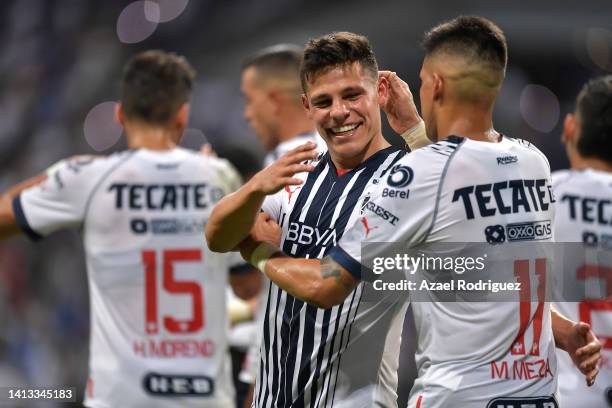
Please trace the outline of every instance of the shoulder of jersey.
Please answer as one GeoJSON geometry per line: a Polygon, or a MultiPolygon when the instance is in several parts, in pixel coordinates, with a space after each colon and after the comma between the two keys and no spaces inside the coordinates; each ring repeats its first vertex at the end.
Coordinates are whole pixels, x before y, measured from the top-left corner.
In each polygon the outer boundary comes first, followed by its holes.
{"type": "Polygon", "coordinates": [[[568,169],[563,169],[565,170],[559,170],[552,172],[551,177],[552,175],[552,182],[554,186],[556,186],[566,181],[571,178],[574,174],[574,172],[568,169]]]}
{"type": "Polygon", "coordinates": [[[446,139],[423,147],[409,153],[404,156],[403,161],[423,161],[425,162],[433,160],[446,162],[455,152],[465,140],[464,138],[456,137],[450,137],[446,139]]]}
{"type": "Polygon", "coordinates": [[[506,136],[503,137],[516,144],[540,155],[544,160],[550,169],[550,165],[548,159],[544,153],[532,143],[526,140],[517,138],[513,138],[506,136]]]}

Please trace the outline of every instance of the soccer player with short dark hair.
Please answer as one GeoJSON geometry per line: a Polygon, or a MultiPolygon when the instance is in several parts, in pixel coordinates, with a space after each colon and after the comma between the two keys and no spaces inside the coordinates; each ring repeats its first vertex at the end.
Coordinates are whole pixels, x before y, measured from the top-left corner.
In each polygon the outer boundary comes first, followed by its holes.
{"type": "MultiPolygon", "coordinates": [[[[281,245],[284,251],[294,257],[322,258],[338,242],[346,228],[361,218],[366,186],[372,181],[384,177],[405,152],[389,145],[382,136],[380,106],[390,108],[390,86],[405,97],[407,89],[394,88],[400,80],[387,73],[380,78],[373,52],[366,38],[353,33],[341,32],[326,35],[309,41],[304,51],[301,68],[304,107],[326,144],[327,152],[317,155],[314,144],[299,146],[256,175],[238,191],[222,200],[216,207],[206,229],[207,240],[212,250],[229,251],[247,237],[260,209],[282,226],[281,245]]],[[[362,302],[362,286],[357,286],[339,305],[326,309],[307,304],[272,283],[267,300],[259,374],[254,401],[255,407],[344,406],[396,405],[397,369],[404,305],[362,302]],[[382,354],[386,345],[389,352],[382,354]]],[[[392,115],[395,130],[401,133],[419,124],[420,119],[414,106],[404,106],[404,115],[392,115]]]]}
{"type": "MultiPolygon", "coordinates": [[[[582,89],[577,97],[575,111],[566,116],[562,138],[570,163],[570,169],[552,173],[553,186],[557,200],[554,228],[556,242],[582,242],[588,247],[609,250],[612,219],[612,106],[612,75],[591,79],[582,89]]],[[[597,381],[592,388],[587,388],[573,366],[572,361],[563,353],[558,353],[560,378],[559,387],[561,403],[570,406],[601,406],[612,405],[612,318],[612,302],[600,299],[578,303],[564,302],[555,303],[559,310],[570,318],[589,322],[603,345],[602,358],[597,381]]],[[[579,278],[578,271],[586,266],[582,257],[576,257],[578,263],[567,266],[577,274],[578,284],[586,284],[589,278],[586,274],[579,278]]],[[[594,277],[590,279],[605,280],[606,276],[594,277]]]]}
{"type": "MultiPolygon", "coordinates": [[[[361,284],[362,243],[395,242],[408,249],[422,243],[453,242],[488,242],[487,227],[524,223],[550,223],[555,216],[548,161],[542,153],[529,143],[502,135],[492,127],[493,106],[504,77],[507,54],[504,36],[494,23],[479,17],[459,17],[434,28],[424,35],[426,54],[420,74],[422,82],[420,93],[423,115],[429,138],[438,142],[399,158],[368,192],[370,196],[361,219],[353,219],[335,248],[331,249],[323,259],[296,259],[288,255],[286,246],[279,248],[267,242],[258,243],[246,242],[241,246],[243,256],[264,271],[271,280],[288,293],[310,303],[328,307],[346,302],[361,284]]],[[[478,303],[412,302],[418,337],[417,365],[420,373],[412,390],[409,405],[419,407],[479,407],[531,403],[540,406],[556,407],[555,342],[571,354],[575,361],[583,363],[587,354],[595,356],[582,370],[592,380],[598,357],[599,345],[585,325],[575,324],[550,311],[549,303],[542,301],[527,310],[516,294],[516,302],[478,303]],[[544,368],[535,375],[522,376],[520,368],[540,365],[544,368]]],[[[276,228],[269,222],[258,224],[254,235],[264,236],[276,228]]],[[[539,237],[543,242],[552,240],[550,228],[539,237]]],[[[514,248],[499,234],[496,244],[514,248]]],[[[317,106],[317,95],[310,95],[310,103],[317,106]]],[[[323,106],[329,100],[322,97],[323,106]]]]}
{"type": "Polygon", "coordinates": [[[78,156],[60,162],[45,173],[11,189],[0,199],[0,238],[6,238],[21,231],[36,240],[62,228],[78,228],[82,233],[86,257],[91,307],[90,367],[84,404],[89,407],[234,407],[234,392],[228,358],[226,298],[228,258],[210,251],[200,238],[213,205],[223,196],[235,190],[241,181],[229,162],[176,147],[187,124],[194,71],[183,57],[161,51],[148,51],[136,55],[125,66],[121,83],[121,99],[115,112],[126,133],[129,150],[107,156],[78,156]]]}
{"type": "Polygon", "coordinates": [[[300,65],[302,54],[302,49],[296,45],[286,44],[279,44],[261,49],[246,59],[243,65],[241,80],[241,88],[245,101],[244,116],[254,130],[267,151],[263,166],[268,166],[280,157],[296,147],[308,141],[323,143],[303,108],[301,98],[302,91],[300,83],[300,65]]]}

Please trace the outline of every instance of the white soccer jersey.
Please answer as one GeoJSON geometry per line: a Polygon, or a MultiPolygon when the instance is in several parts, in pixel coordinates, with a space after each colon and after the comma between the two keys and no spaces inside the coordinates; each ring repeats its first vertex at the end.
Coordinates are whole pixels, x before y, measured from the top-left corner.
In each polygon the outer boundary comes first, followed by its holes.
{"type": "Polygon", "coordinates": [[[79,157],[68,160],[55,167],[47,180],[40,185],[23,191],[13,203],[19,225],[33,237],[44,236],[59,228],[76,227],[81,229],[85,248],[91,306],[91,325],[89,371],[85,403],[88,407],[230,407],[235,403],[227,347],[226,287],[229,257],[209,251],[203,237],[204,226],[214,205],[221,197],[237,188],[240,178],[228,162],[179,148],[165,151],[133,150],[105,157],[79,157]]]}
{"type": "Polygon", "coordinates": [[[294,137],[279,144],[270,152],[264,157],[264,167],[268,166],[287,153],[291,150],[309,141],[316,142],[319,150],[320,151],[326,148],[325,142],[317,132],[305,133],[297,135],[294,137]]]}
{"type": "MultiPolygon", "coordinates": [[[[263,408],[280,407],[396,407],[397,373],[400,341],[405,304],[390,302],[366,302],[367,295],[360,284],[349,296],[343,304],[327,309],[314,307],[292,296],[272,283],[269,289],[263,325],[263,336],[259,374],[256,380],[254,406],[263,408]]],[[[282,229],[281,247],[285,253],[301,258],[321,258],[337,243],[346,228],[362,216],[361,211],[365,188],[371,182],[376,182],[405,152],[392,146],[378,152],[349,172],[339,175],[328,153],[319,155],[313,172],[298,174],[305,182],[298,186],[288,186],[277,194],[266,198],[262,209],[278,222],[282,229]]]]}
{"type": "MultiPolygon", "coordinates": [[[[367,222],[357,223],[346,234],[330,255],[353,274],[360,276],[362,242],[396,242],[406,249],[422,243],[449,242],[483,242],[483,246],[511,250],[517,225],[542,225],[537,235],[523,235],[522,239],[551,240],[551,224],[554,214],[548,161],[536,148],[525,142],[504,137],[499,143],[480,142],[452,136],[441,142],[422,148],[403,157],[392,170],[388,178],[372,190],[370,200],[365,207],[367,222]]],[[[535,404],[527,406],[542,408],[557,407],[553,397],[556,389],[556,363],[549,308],[546,302],[518,302],[518,291],[514,302],[454,302],[412,301],[412,305],[418,338],[416,358],[418,377],[411,392],[409,407],[425,408],[442,407],[482,408],[517,407],[519,402],[535,404]],[[540,398],[527,401],[527,396],[540,398]]],[[[520,267],[529,273],[533,268],[533,261],[525,261],[520,267]]],[[[403,296],[414,297],[406,290],[403,296]]]]}
{"type": "MultiPolygon", "coordinates": [[[[317,132],[296,135],[294,138],[287,140],[279,144],[270,152],[264,157],[264,167],[268,166],[287,153],[291,150],[309,141],[316,142],[318,151],[325,150],[326,146],[324,141],[317,132]]],[[[254,384],[259,370],[260,348],[263,333],[259,330],[247,352],[242,369],[239,376],[241,381],[250,384],[254,384]]],[[[259,295],[261,299],[258,307],[255,313],[255,322],[258,327],[262,327],[265,317],[265,304],[270,283],[268,278],[264,276],[261,291],[259,295]]]]}
{"type": "MultiPolygon", "coordinates": [[[[560,171],[553,173],[553,187],[557,198],[554,228],[556,242],[582,242],[609,249],[612,242],[612,174],[591,169],[560,171]]],[[[558,351],[559,367],[559,385],[560,403],[569,407],[612,407],[612,312],[612,302],[595,300],[580,302],[560,302],[555,304],[562,314],[576,321],[580,320],[589,323],[602,344],[602,363],[595,384],[591,387],[586,386],[584,377],[573,364],[569,356],[563,351],[558,351]]],[[[579,272],[586,265],[580,260],[578,264],[569,266],[577,272],[576,279],[587,278],[579,272]]],[[[609,286],[608,293],[612,290],[609,286]]]]}

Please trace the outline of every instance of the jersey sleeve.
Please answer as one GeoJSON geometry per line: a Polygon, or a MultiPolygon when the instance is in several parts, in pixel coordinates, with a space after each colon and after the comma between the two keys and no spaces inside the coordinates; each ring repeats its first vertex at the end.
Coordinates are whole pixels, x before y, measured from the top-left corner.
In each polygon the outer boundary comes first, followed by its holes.
{"type": "Polygon", "coordinates": [[[330,251],[329,256],[357,278],[361,280],[361,266],[366,264],[366,258],[370,258],[375,254],[362,254],[362,244],[381,243],[375,246],[368,245],[369,250],[385,252],[385,243],[400,243],[407,247],[414,246],[425,241],[432,226],[440,183],[440,175],[444,166],[445,156],[439,158],[425,147],[404,157],[380,180],[378,185],[372,186],[367,194],[361,209],[361,215],[344,234],[337,246],[330,251]]]}
{"type": "Polygon", "coordinates": [[[275,220],[279,223],[282,208],[283,196],[283,190],[280,191],[272,195],[267,196],[264,200],[261,210],[271,216],[275,220]]]}
{"type": "Polygon", "coordinates": [[[62,228],[79,227],[83,221],[89,197],[95,186],[99,177],[92,163],[95,161],[94,157],[81,156],[61,161],[48,169],[48,178],[40,184],[29,188],[21,192],[13,201],[13,207],[17,223],[24,232],[32,239],[39,239],[54,231],[62,228]]]}

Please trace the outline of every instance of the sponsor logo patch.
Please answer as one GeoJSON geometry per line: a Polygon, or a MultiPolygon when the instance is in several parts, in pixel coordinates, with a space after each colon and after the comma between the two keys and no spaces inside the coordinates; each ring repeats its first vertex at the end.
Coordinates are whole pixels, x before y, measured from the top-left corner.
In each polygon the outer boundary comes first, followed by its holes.
{"type": "Polygon", "coordinates": [[[553,396],[547,397],[529,397],[507,398],[502,397],[494,399],[488,402],[487,408],[558,408],[557,402],[553,396]]]}
{"type": "Polygon", "coordinates": [[[204,376],[178,375],[168,375],[156,373],[148,373],[143,379],[143,386],[147,393],[160,396],[170,396],[175,397],[180,396],[199,397],[210,396],[214,391],[214,379],[204,376]]]}
{"type": "Polygon", "coordinates": [[[541,221],[518,223],[508,224],[506,226],[500,225],[491,225],[486,227],[484,232],[486,240],[490,244],[500,244],[506,242],[536,240],[542,240],[551,238],[552,234],[552,228],[550,219],[549,220],[541,221]]]}
{"type": "Polygon", "coordinates": [[[500,165],[506,165],[518,162],[518,157],[514,155],[507,155],[503,156],[497,157],[497,164],[500,165]]]}
{"type": "Polygon", "coordinates": [[[396,165],[391,170],[387,179],[387,183],[390,187],[397,188],[404,188],[410,184],[414,177],[414,172],[410,167],[406,166],[396,165]]]}

